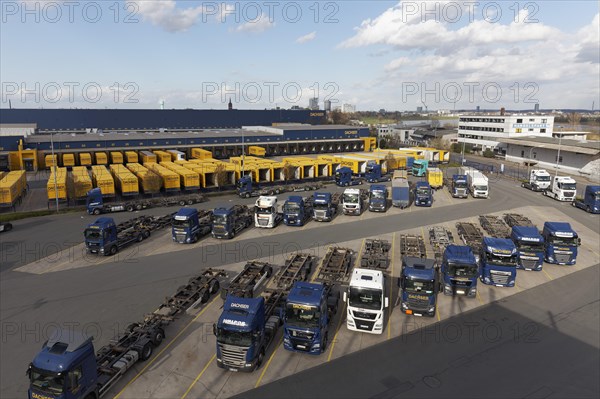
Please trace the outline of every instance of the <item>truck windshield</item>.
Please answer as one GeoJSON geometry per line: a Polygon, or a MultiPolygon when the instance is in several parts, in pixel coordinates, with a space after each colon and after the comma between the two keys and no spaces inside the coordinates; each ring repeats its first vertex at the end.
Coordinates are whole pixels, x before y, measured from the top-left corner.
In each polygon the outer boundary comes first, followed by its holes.
{"type": "Polygon", "coordinates": [[[454,183],[455,188],[467,188],[467,183],[463,181],[458,181],[454,183]]]}
{"type": "Polygon", "coordinates": [[[487,191],[487,186],[483,185],[474,185],[474,189],[478,191],[487,191]]]}
{"type": "Polygon", "coordinates": [[[270,215],[274,213],[274,211],[273,207],[257,207],[259,206],[255,207],[255,212],[258,214],[265,214],[270,215]]]}
{"type": "Polygon", "coordinates": [[[419,280],[405,279],[404,290],[408,292],[415,293],[424,293],[429,294],[433,293],[434,289],[434,282],[429,280],[425,281],[419,280]]]}
{"type": "Polygon", "coordinates": [[[372,191],[371,194],[371,198],[374,199],[385,199],[386,197],[385,192],[379,191],[372,191]]]}
{"type": "Polygon", "coordinates": [[[172,226],[176,228],[185,228],[189,227],[190,223],[190,220],[180,220],[174,219],[176,220],[173,220],[172,226]]]}
{"type": "Polygon", "coordinates": [[[251,346],[252,342],[252,333],[250,332],[231,331],[223,328],[217,328],[217,341],[223,344],[241,346],[246,347],[251,346]]]}
{"type": "Polygon", "coordinates": [[[539,181],[540,182],[549,182],[550,180],[550,176],[536,176],[535,180],[539,181]]]}
{"type": "Polygon", "coordinates": [[[284,205],[284,212],[288,214],[296,214],[299,212],[300,208],[298,203],[296,203],[286,202],[284,205]]]}
{"type": "Polygon", "coordinates": [[[576,190],[576,184],[574,183],[558,183],[558,188],[564,190],[576,190]]]}
{"type": "Polygon", "coordinates": [[[102,236],[102,231],[99,229],[86,229],[84,233],[86,239],[100,239],[102,236]]]}
{"type": "Polygon", "coordinates": [[[328,209],[328,204],[326,203],[315,203],[314,205],[314,209],[328,209]]]}
{"type": "Polygon", "coordinates": [[[48,394],[54,395],[58,395],[63,393],[64,385],[64,376],[60,376],[54,373],[49,372],[38,369],[34,367],[31,370],[30,379],[32,388],[36,389],[48,394]]]}
{"type": "Polygon", "coordinates": [[[362,309],[380,310],[382,307],[382,291],[373,289],[364,289],[356,287],[351,287],[349,294],[349,306],[353,307],[364,308],[362,309]]]}
{"type": "Polygon", "coordinates": [[[227,216],[225,215],[213,215],[213,223],[216,224],[226,224],[227,220],[227,216]]]}
{"type": "Polygon", "coordinates": [[[427,188],[418,188],[416,192],[417,195],[429,195],[429,189],[427,188]]]}
{"type": "Polygon", "coordinates": [[[343,194],[343,199],[344,203],[357,203],[359,202],[358,199],[359,198],[357,194],[343,194]]]}
{"type": "Polygon", "coordinates": [[[592,197],[594,201],[600,201],[600,192],[595,192],[597,193],[592,193],[592,197]]]}
{"type": "Polygon", "coordinates": [[[518,248],[521,250],[527,250],[537,252],[543,252],[544,247],[543,243],[530,242],[524,241],[519,241],[518,244],[518,248]]]}
{"type": "Polygon", "coordinates": [[[550,244],[555,245],[573,246],[577,245],[577,238],[567,237],[558,237],[551,236],[549,239],[550,244]]]}
{"type": "Polygon", "coordinates": [[[313,328],[319,326],[320,313],[319,308],[313,306],[303,305],[288,303],[286,307],[286,319],[287,323],[294,326],[306,328],[313,328]]]}
{"type": "Polygon", "coordinates": [[[504,266],[511,267],[516,267],[517,260],[516,259],[516,255],[508,256],[497,256],[490,253],[486,252],[486,263],[492,265],[504,266]]]}
{"type": "Polygon", "coordinates": [[[477,265],[448,264],[448,275],[452,277],[460,277],[471,278],[476,277],[478,273],[478,269],[477,265]]]}

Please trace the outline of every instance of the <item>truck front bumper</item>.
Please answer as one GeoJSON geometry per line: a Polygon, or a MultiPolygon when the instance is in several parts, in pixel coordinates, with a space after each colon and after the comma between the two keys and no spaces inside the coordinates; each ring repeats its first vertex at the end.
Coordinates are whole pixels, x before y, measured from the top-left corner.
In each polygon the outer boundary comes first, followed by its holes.
{"type": "Polygon", "coordinates": [[[231,365],[223,364],[223,363],[222,359],[217,358],[217,365],[218,367],[229,371],[236,372],[247,372],[249,373],[254,371],[257,367],[257,361],[258,359],[253,360],[251,363],[246,363],[242,366],[235,365],[231,365]]]}
{"type": "Polygon", "coordinates": [[[322,353],[321,344],[319,343],[312,343],[309,341],[293,342],[288,338],[284,338],[283,345],[284,349],[295,352],[305,353],[313,355],[319,355],[322,353]]]}

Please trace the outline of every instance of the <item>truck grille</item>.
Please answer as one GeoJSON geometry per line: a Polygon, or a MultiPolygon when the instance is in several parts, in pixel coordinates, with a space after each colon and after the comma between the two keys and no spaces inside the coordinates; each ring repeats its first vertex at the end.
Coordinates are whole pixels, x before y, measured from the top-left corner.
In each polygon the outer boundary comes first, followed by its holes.
{"type": "Polygon", "coordinates": [[[315,210],[314,213],[315,218],[318,219],[326,219],[327,215],[325,210],[315,210]]]}
{"type": "Polygon", "coordinates": [[[569,263],[571,260],[571,254],[559,254],[555,253],[555,258],[558,263],[569,263]]]}
{"type": "Polygon", "coordinates": [[[563,194],[565,198],[570,198],[575,197],[575,194],[577,194],[573,191],[567,191],[569,192],[564,192],[563,194]]]}
{"type": "Polygon", "coordinates": [[[225,226],[214,226],[213,228],[213,232],[216,234],[224,234],[226,231],[224,227],[225,226]]]}
{"type": "Polygon", "coordinates": [[[176,233],[176,241],[179,243],[185,243],[186,239],[186,234],[184,233],[176,233]]]}
{"type": "Polygon", "coordinates": [[[353,311],[353,314],[355,318],[365,319],[370,320],[375,320],[377,316],[377,314],[373,313],[362,312],[358,311],[353,311]]]}
{"type": "Polygon", "coordinates": [[[241,367],[245,366],[246,360],[246,356],[248,348],[241,347],[229,345],[218,343],[221,354],[221,359],[224,365],[229,366],[237,367],[241,367]]]}
{"type": "Polygon", "coordinates": [[[300,338],[301,339],[312,340],[314,336],[314,333],[312,332],[303,331],[301,330],[289,329],[288,331],[290,336],[294,339],[300,338]]]}
{"type": "Polygon", "coordinates": [[[307,340],[291,338],[291,343],[293,347],[296,350],[309,352],[311,348],[311,342],[307,340]]]}
{"type": "Polygon", "coordinates": [[[492,282],[492,283],[506,285],[510,279],[511,273],[507,272],[497,271],[491,271],[490,274],[490,278],[492,282]]]}
{"type": "Polygon", "coordinates": [[[472,281],[470,280],[465,280],[451,279],[451,283],[453,286],[460,287],[469,287],[472,285],[472,281]]]}
{"type": "Polygon", "coordinates": [[[537,259],[526,259],[520,258],[520,262],[522,267],[525,269],[534,269],[537,267],[538,261],[537,259]]]}
{"type": "Polygon", "coordinates": [[[368,331],[372,331],[375,323],[374,321],[355,320],[355,324],[357,329],[362,330],[368,331]]]}
{"type": "Polygon", "coordinates": [[[462,197],[466,196],[467,194],[465,189],[456,189],[455,192],[455,196],[462,197]]]}
{"type": "Polygon", "coordinates": [[[269,219],[267,218],[258,218],[258,222],[259,226],[267,226],[269,221],[269,219]]]}
{"type": "Polygon", "coordinates": [[[429,306],[429,300],[427,299],[423,299],[409,298],[407,302],[409,306],[411,309],[420,310],[428,310],[429,306]]]}

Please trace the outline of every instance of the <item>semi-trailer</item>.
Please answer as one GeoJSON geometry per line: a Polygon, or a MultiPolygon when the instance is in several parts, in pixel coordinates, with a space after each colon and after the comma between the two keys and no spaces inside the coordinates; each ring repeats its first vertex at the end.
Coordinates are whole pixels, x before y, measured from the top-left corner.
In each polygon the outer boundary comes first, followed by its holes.
{"type": "Polygon", "coordinates": [[[139,157],[137,152],[133,151],[125,151],[124,155],[126,163],[128,164],[133,163],[138,163],[139,161],[139,157]]]}
{"type": "Polygon", "coordinates": [[[515,287],[517,272],[517,250],[513,241],[507,238],[484,237],[482,241],[481,252],[479,259],[480,269],[480,279],[484,284],[502,287],[515,287]]]}
{"type": "Polygon", "coordinates": [[[93,187],[92,179],[90,178],[88,170],[85,166],[77,166],[72,168],[70,183],[71,185],[70,194],[72,194],[75,200],[86,200],[87,194],[93,187]]]}
{"type": "Polygon", "coordinates": [[[585,210],[589,213],[597,214],[600,213],[600,185],[588,185],[585,187],[584,196],[581,198],[576,198],[572,203],[573,206],[585,210]]]}
{"type": "Polygon", "coordinates": [[[510,238],[511,234],[511,229],[504,222],[499,216],[487,215],[480,215],[479,220],[482,227],[491,237],[500,238],[510,238]]]}
{"type": "Polygon", "coordinates": [[[438,168],[430,168],[432,167],[428,168],[426,173],[427,179],[427,181],[432,189],[436,190],[442,188],[444,184],[444,178],[442,170],[438,168]]]}
{"type": "Polygon", "coordinates": [[[439,265],[441,264],[443,255],[446,247],[454,243],[454,238],[452,232],[448,229],[444,227],[440,226],[434,226],[429,229],[429,240],[431,245],[433,249],[435,258],[439,265]]]}
{"type": "Polygon", "coordinates": [[[570,177],[564,176],[556,176],[552,178],[551,185],[546,189],[542,191],[543,195],[553,198],[559,201],[573,201],[575,200],[577,188],[576,187],[576,181],[570,177]]]}
{"type": "Polygon", "coordinates": [[[14,207],[16,203],[21,201],[27,190],[28,185],[27,182],[26,172],[22,170],[17,171],[12,171],[5,174],[0,181],[0,207],[14,207]]]}
{"type": "Polygon", "coordinates": [[[47,192],[48,206],[50,206],[50,203],[57,200],[63,202],[68,200],[67,180],[68,174],[66,168],[52,168],[47,184],[47,192]]]}
{"type": "Polygon", "coordinates": [[[431,317],[435,316],[437,305],[437,296],[438,292],[442,291],[443,287],[440,281],[439,271],[437,266],[435,260],[425,258],[409,256],[402,257],[402,268],[400,277],[397,281],[401,291],[400,298],[401,311],[408,315],[423,316],[427,316],[431,317]]]}
{"type": "Polygon", "coordinates": [[[117,190],[119,191],[122,196],[137,196],[139,193],[139,184],[137,176],[133,174],[130,170],[120,163],[112,164],[109,167],[109,168],[115,182],[117,190]]]}
{"type": "Polygon", "coordinates": [[[477,293],[477,283],[479,275],[479,266],[471,247],[455,245],[451,244],[446,247],[443,253],[441,265],[441,272],[444,286],[443,291],[445,295],[475,297],[477,293]]]}
{"type": "Polygon", "coordinates": [[[101,165],[93,165],[92,168],[92,179],[94,187],[100,189],[103,197],[115,197],[115,187],[114,180],[112,176],[106,167],[101,165]]]}
{"type": "Polygon", "coordinates": [[[313,219],[316,221],[323,221],[328,222],[332,220],[337,215],[340,199],[340,193],[316,192],[314,197],[313,208],[313,219]]]}
{"type": "Polygon", "coordinates": [[[467,167],[461,167],[460,170],[460,174],[466,175],[468,184],[469,191],[473,198],[489,198],[489,182],[487,177],[481,172],[473,168],[467,167]]]}
{"type": "Polygon", "coordinates": [[[251,298],[257,295],[273,274],[273,265],[266,262],[252,261],[248,261],[241,272],[236,275],[229,283],[225,282],[221,288],[221,299],[226,300],[228,296],[233,296],[239,298],[251,298]]]}
{"type": "Polygon", "coordinates": [[[92,166],[93,162],[92,161],[92,154],[90,153],[79,153],[79,165],[82,166],[92,166]]]}
{"type": "Polygon", "coordinates": [[[254,219],[255,227],[262,228],[274,228],[282,221],[283,217],[278,208],[278,200],[276,196],[261,196],[255,201],[254,214],[254,219]]]}
{"type": "Polygon", "coordinates": [[[347,283],[348,277],[352,267],[352,258],[354,253],[351,249],[333,246],[329,247],[323,259],[321,266],[318,271],[315,281],[331,284],[340,284],[347,283]]]}
{"type": "Polygon", "coordinates": [[[368,207],[369,211],[374,212],[386,212],[387,208],[388,188],[384,185],[372,184],[369,189],[369,200],[368,207]]]}
{"type": "Polygon", "coordinates": [[[410,205],[410,186],[407,177],[406,171],[395,171],[393,175],[392,182],[392,205],[396,207],[405,208],[410,205]]]}
{"type": "Polygon", "coordinates": [[[169,297],[153,312],[145,316],[143,321],[129,325],[124,333],[118,335],[95,353],[92,338],[80,332],[56,330],[44,344],[27,369],[29,380],[28,398],[39,398],[99,399],[104,396],[125,376],[127,371],[140,362],[148,360],[156,347],[160,345],[165,337],[165,331],[179,314],[198,307],[219,291],[219,280],[227,275],[221,270],[208,269],[200,274],[191,278],[187,284],[179,288],[174,295],[169,297]]]}
{"type": "Polygon", "coordinates": [[[551,181],[551,177],[549,173],[545,170],[541,169],[534,169],[530,171],[530,172],[528,181],[521,184],[521,186],[530,190],[535,191],[543,191],[547,189],[550,185],[551,181]]]}
{"type": "Polygon", "coordinates": [[[212,227],[212,231],[211,233],[214,238],[225,238],[230,239],[234,238],[236,234],[240,232],[246,228],[251,226],[253,221],[253,214],[247,206],[243,205],[235,205],[227,207],[218,207],[213,210],[212,227]]]}
{"type": "Polygon", "coordinates": [[[547,263],[562,265],[575,265],[579,247],[581,244],[581,240],[576,232],[572,228],[570,224],[565,222],[545,222],[542,232],[544,240],[544,256],[547,263]]]}
{"type": "Polygon", "coordinates": [[[401,234],[399,242],[400,252],[402,256],[405,256],[421,258],[425,258],[427,255],[425,243],[421,235],[407,234],[401,234]]]}
{"type": "Polygon", "coordinates": [[[241,198],[248,198],[258,196],[271,196],[280,194],[286,192],[296,192],[317,190],[323,187],[323,184],[319,183],[310,183],[286,185],[281,185],[262,187],[254,183],[250,175],[240,177],[236,185],[238,194],[241,198]]]}
{"type": "Polygon", "coordinates": [[[366,239],[360,263],[361,268],[364,268],[377,270],[381,269],[384,270],[389,267],[389,252],[391,248],[389,241],[377,239],[366,239]]]}
{"type": "Polygon", "coordinates": [[[313,206],[314,198],[312,195],[305,198],[297,195],[293,195],[288,197],[283,206],[283,221],[286,226],[304,226],[309,221],[310,221],[313,215],[313,206]]]}
{"type": "Polygon", "coordinates": [[[116,202],[104,203],[103,198],[104,196],[100,188],[94,188],[87,193],[86,206],[88,214],[98,215],[104,213],[110,213],[126,211],[131,212],[148,208],[165,207],[178,205],[182,206],[187,205],[191,205],[205,201],[205,196],[201,194],[194,194],[171,196],[132,200],[120,202],[116,202]]]}
{"type": "Polygon", "coordinates": [[[507,224],[509,227],[520,226],[526,226],[535,227],[535,224],[528,218],[520,214],[512,213],[508,213],[510,214],[504,214],[504,220],[507,224]]]}
{"type": "Polygon", "coordinates": [[[185,244],[197,242],[200,238],[209,234],[212,229],[211,221],[212,213],[206,210],[199,210],[195,208],[182,208],[173,216],[172,229],[172,238],[174,242],[185,244]]]}
{"type": "Polygon", "coordinates": [[[475,224],[468,222],[459,222],[455,224],[459,236],[464,244],[471,247],[476,258],[478,262],[481,251],[481,247],[483,238],[483,234],[479,228],[475,224]]]}

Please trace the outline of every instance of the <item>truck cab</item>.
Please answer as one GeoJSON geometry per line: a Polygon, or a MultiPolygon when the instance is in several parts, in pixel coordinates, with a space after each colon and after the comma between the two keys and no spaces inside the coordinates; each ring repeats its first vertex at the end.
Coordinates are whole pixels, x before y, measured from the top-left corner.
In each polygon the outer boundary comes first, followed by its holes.
{"type": "Polygon", "coordinates": [[[376,183],[380,182],[391,181],[391,176],[383,174],[382,166],[374,161],[368,161],[366,166],[365,173],[365,177],[368,183],[376,183]]]}
{"type": "Polygon", "coordinates": [[[576,181],[570,177],[566,176],[556,176],[552,179],[552,183],[548,190],[543,191],[544,195],[551,197],[559,201],[574,201],[576,196],[576,181]]]}
{"type": "Polygon", "coordinates": [[[362,193],[360,189],[352,188],[348,188],[344,190],[342,197],[342,207],[344,215],[361,215],[364,208],[363,205],[363,201],[364,201],[362,193]]]}
{"type": "Polygon", "coordinates": [[[78,398],[96,397],[98,381],[96,358],[91,336],[90,339],[78,331],[56,331],[43,346],[41,350],[34,358],[27,371],[30,382],[28,393],[28,398],[80,399],[78,398]]]}
{"type": "Polygon", "coordinates": [[[301,196],[294,195],[289,197],[284,204],[283,211],[283,216],[284,224],[288,226],[303,226],[309,219],[312,215],[312,205],[301,196]]]}
{"type": "Polygon", "coordinates": [[[334,292],[332,286],[319,283],[295,282],[286,300],[284,322],[284,334],[283,343],[286,350],[306,353],[316,355],[320,354],[326,350],[332,321],[337,309],[339,294],[334,292]]]}
{"type": "Polygon", "coordinates": [[[249,198],[254,195],[257,188],[253,183],[251,175],[245,175],[240,178],[237,183],[237,191],[239,196],[245,198],[249,198]]]}
{"type": "Polygon", "coordinates": [[[426,175],[427,171],[427,169],[429,166],[429,161],[427,160],[420,159],[418,160],[414,160],[411,171],[413,176],[421,177],[426,175]]]}
{"type": "Polygon", "coordinates": [[[534,191],[541,191],[546,190],[550,186],[551,178],[550,174],[546,170],[540,169],[534,169],[530,171],[529,181],[522,184],[522,187],[524,187],[534,191]]]}
{"type": "Polygon", "coordinates": [[[448,245],[444,251],[442,261],[441,269],[444,285],[444,295],[475,297],[477,292],[477,280],[479,276],[479,266],[472,250],[470,246],[448,245]]]}
{"type": "Polygon", "coordinates": [[[94,222],[88,225],[84,231],[85,245],[87,249],[90,253],[96,253],[106,255],[113,252],[115,253],[118,248],[118,237],[116,224],[112,218],[108,217],[100,217],[94,222]]]}
{"type": "Polygon", "coordinates": [[[467,175],[456,174],[452,176],[451,196],[455,198],[468,198],[468,188],[467,175]]]}
{"type": "Polygon", "coordinates": [[[480,259],[480,279],[484,284],[502,287],[514,287],[516,282],[517,250],[514,243],[510,239],[487,237],[483,237],[480,259]]]}
{"type": "Polygon", "coordinates": [[[222,312],[219,318],[217,324],[212,327],[216,337],[216,358],[218,367],[234,371],[250,372],[261,366],[268,343],[268,334],[278,327],[281,314],[273,315],[276,319],[265,320],[265,299],[261,296],[254,298],[239,298],[228,294],[222,312]]]}
{"type": "Polygon", "coordinates": [[[335,173],[335,177],[336,185],[342,187],[362,184],[362,180],[359,178],[354,178],[352,169],[348,167],[339,167],[335,173]]]}
{"type": "Polygon", "coordinates": [[[388,188],[384,185],[371,185],[369,192],[369,205],[368,209],[372,212],[386,212],[387,208],[388,188]]]}
{"type": "Polygon", "coordinates": [[[338,204],[334,204],[333,201],[332,194],[328,192],[316,192],[314,197],[313,206],[313,219],[317,221],[323,221],[330,222],[337,213],[338,204]]]}
{"type": "Polygon", "coordinates": [[[489,181],[487,177],[483,173],[477,170],[470,168],[465,173],[467,177],[469,190],[473,198],[489,198],[489,181]]]}
{"type": "Polygon", "coordinates": [[[405,256],[402,260],[402,268],[401,275],[398,281],[401,291],[401,311],[407,315],[424,316],[432,317],[436,314],[437,298],[437,294],[441,289],[438,270],[433,259],[405,256]]]}
{"type": "Polygon", "coordinates": [[[227,207],[221,207],[213,209],[212,226],[212,236],[216,238],[225,238],[229,239],[234,238],[237,233],[243,229],[251,225],[252,221],[251,222],[252,217],[245,206],[237,205],[227,207]]]}
{"type": "Polygon", "coordinates": [[[200,222],[198,209],[192,208],[182,208],[173,216],[172,229],[172,238],[174,242],[185,244],[197,242],[201,236],[208,234],[210,231],[210,226],[207,224],[201,224],[200,222]]]}
{"type": "Polygon", "coordinates": [[[545,222],[542,233],[544,240],[544,253],[545,261],[552,264],[567,265],[574,265],[576,262],[578,247],[582,243],[576,232],[571,227],[569,223],[563,222],[545,222]]]}
{"type": "Polygon", "coordinates": [[[424,181],[420,181],[416,183],[414,191],[415,206],[422,206],[431,207],[433,202],[433,197],[432,190],[428,182],[424,181]]]}
{"type": "Polygon", "coordinates": [[[281,216],[278,212],[278,202],[277,197],[273,196],[261,196],[255,201],[254,213],[254,217],[255,227],[262,228],[272,228],[276,227],[281,220],[281,216]]]}
{"type": "Polygon", "coordinates": [[[512,226],[511,238],[517,249],[517,265],[519,269],[539,271],[542,270],[544,258],[544,239],[536,227],[528,226],[517,226],[512,226]]]}
{"type": "Polygon", "coordinates": [[[576,199],[573,202],[573,206],[586,210],[589,213],[597,214],[600,213],[600,186],[586,185],[583,199],[576,199]]]}
{"type": "Polygon", "coordinates": [[[343,299],[347,304],[347,329],[354,331],[360,331],[375,334],[382,334],[384,327],[385,309],[389,307],[389,299],[386,295],[386,285],[385,276],[382,271],[369,269],[355,268],[348,288],[343,295],[343,299]]]}

